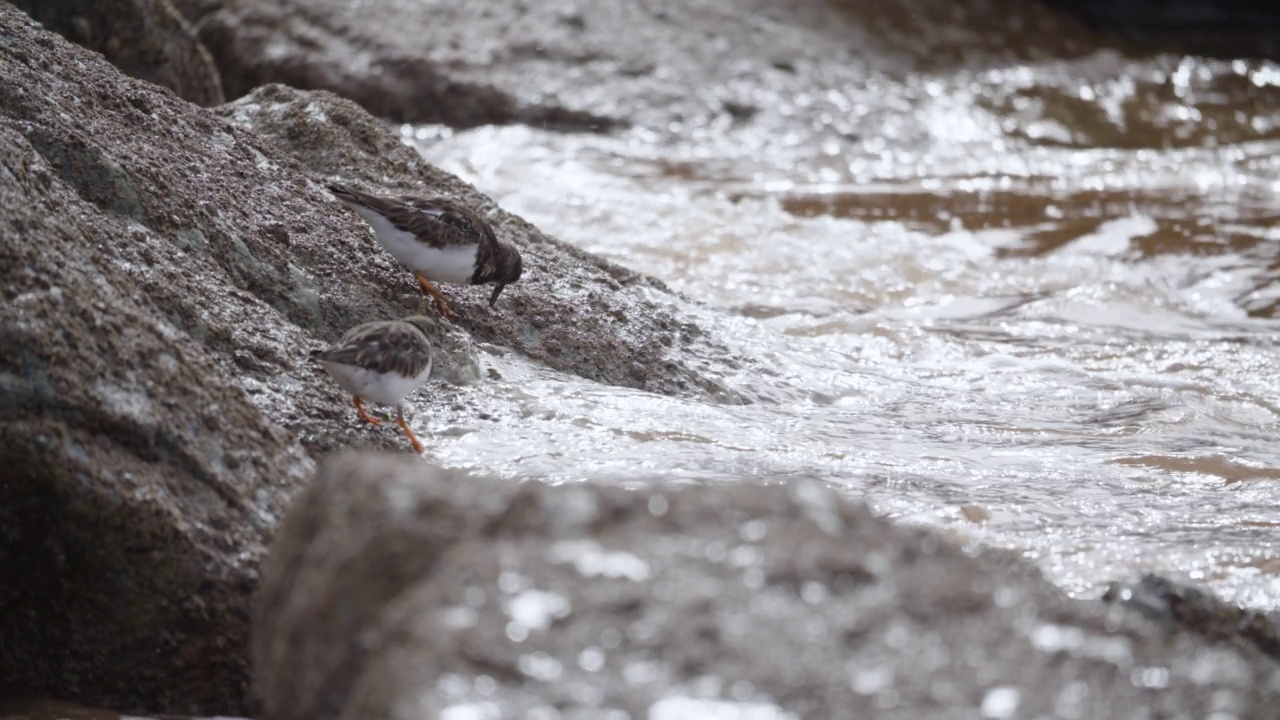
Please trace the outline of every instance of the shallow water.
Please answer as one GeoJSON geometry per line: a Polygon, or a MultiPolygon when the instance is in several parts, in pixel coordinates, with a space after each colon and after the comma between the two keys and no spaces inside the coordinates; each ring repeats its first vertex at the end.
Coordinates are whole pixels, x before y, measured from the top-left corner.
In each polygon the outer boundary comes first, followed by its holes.
{"type": "Polygon", "coordinates": [[[1280,608],[1280,321],[1280,231],[1274,230],[1280,119],[1274,99],[1280,67],[1265,63],[1195,62],[1172,58],[1131,61],[1103,53],[1076,61],[986,70],[978,74],[883,79],[837,102],[863,130],[857,138],[719,127],[682,128],[679,137],[635,131],[615,136],[564,135],[516,126],[456,132],[436,127],[404,127],[405,141],[552,235],[662,279],[692,300],[692,313],[731,343],[741,362],[720,379],[755,400],[746,406],[721,405],[598,385],[536,367],[495,350],[488,361],[504,378],[465,390],[468,401],[486,407],[490,420],[442,407],[415,416],[419,427],[436,438],[427,455],[446,464],[565,482],[650,476],[678,480],[825,478],[893,518],[937,527],[960,539],[1022,550],[1069,592],[1092,597],[1110,580],[1148,571],[1187,576],[1246,606],[1280,608]]]}

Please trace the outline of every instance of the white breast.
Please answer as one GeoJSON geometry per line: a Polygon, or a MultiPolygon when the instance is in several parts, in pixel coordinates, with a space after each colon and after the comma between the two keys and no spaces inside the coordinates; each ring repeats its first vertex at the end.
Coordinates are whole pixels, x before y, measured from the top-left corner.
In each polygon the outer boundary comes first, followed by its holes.
{"type": "Polygon", "coordinates": [[[421,273],[430,280],[459,284],[468,284],[475,271],[477,245],[461,246],[448,246],[438,249],[419,242],[412,234],[399,230],[380,214],[362,206],[353,206],[357,211],[374,229],[376,237],[386,250],[401,263],[421,273]]]}
{"type": "Polygon", "coordinates": [[[428,380],[432,369],[432,362],[428,362],[422,373],[414,378],[407,378],[397,373],[388,373],[382,374],[366,369],[339,363],[320,361],[323,367],[343,389],[352,394],[374,403],[396,406],[409,394],[428,380]]]}

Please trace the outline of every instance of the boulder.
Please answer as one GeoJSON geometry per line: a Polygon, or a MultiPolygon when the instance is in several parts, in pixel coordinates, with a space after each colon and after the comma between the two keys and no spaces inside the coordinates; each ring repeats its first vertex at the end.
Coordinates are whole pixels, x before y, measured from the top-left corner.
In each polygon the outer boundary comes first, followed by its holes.
{"type": "Polygon", "coordinates": [[[1133,580],[1112,582],[1103,596],[1103,600],[1132,608],[1173,629],[1189,632],[1213,641],[1235,643],[1254,648],[1275,660],[1280,661],[1280,612],[1264,612],[1237,607],[1224,602],[1206,589],[1165,577],[1148,574],[1133,580]]]}
{"type": "Polygon", "coordinates": [[[1280,694],[1280,667],[1250,645],[1209,642],[1147,620],[1141,612],[1066,598],[1026,563],[998,553],[971,553],[926,531],[894,526],[821,484],[806,479],[762,486],[758,481],[676,486],[636,481],[634,486],[520,484],[443,470],[389,455],[353,454],[330,459],[291,509],[272,545],[253,622],[254,677],[266,720],[453,717],[1131,718],[1269,717],[1280,694]]]}
{"type": "MultiPolygon", "coordinates": [[[[6,468],[0,486],[0,668],[8,692],[52,693],[122,707],[197,712],[243,707],[247,675],[244,652],[249,604],[262,551],[291,491],[309,476],[312,462],[291,433],[262,413],[236,381],[233,357],[210,351],[213,345],[270,347],[271,333],[244,333],[271,308],[229,282],[205,243],[203,260],[181,242],[223,238],[200,232],[193,188],[209,184],[201,169],[238,153],[227,146],[214,153],[218,134],[231,145],[239,142],[212,117],[154,86],[124,77],[100,58],[40,29],[10,5],[0,9],[0,268],[4,298],[0,308],[0,462],[6,468]]],[[[253,152],[242,147],[238,164],[254,168],[253,152]]]]}
{"type": "Polygon", "coordinates": [[[249,602],[263,550],[290,495],[313,475],[312,454],[347,446],[405,448],[402,436],[356,423],[349,399],[308,357],[359,322],[409,315],[421,304],[410,275],[379,247],[362,221],[335,201],[312,170],[279,147],[287,137],[322,139],[334,159],[330,174],[453,194],[490,211],[504,233],[526,248],[527,281],[507,290],[495,312],[482,303],[482,289],[448,289],[468,317],[466,326],[441,325],[435,337],[441,380],[422,392],[447,403],[456,384],[476,381],[479,355],[467,327],[486,340],[603,381],[710,397],[716,385],[698,369],[715,362],[715,350],[681,314],[682,302],[654,282],[576,252],[493,208],[489,200],[399,148],[393,135],[352,103],[326,95],[289,94],[278,106],[256,109],[244,102],[221,117],[155,85],[128,77],[100,56],[49,32],[9,4],[0,3],[0,382],[0,540],[0,670],[7,692],[33,693],[154,713],[243,713],[248,672],[245,654],[249,602]],[[299,112],[307,109],[333,119],[321,133],[299,112]],[[251,133],[255,113],[268,140],[251,133]]]}
{"type": "Polygon", "coordinates": [[[199,105],[212,106],[225,102],[218,69],[193,29],[167,0],[13,0],[17,6],[50,29],[85,47],[100,53],[127,74],[168,88],[181,97],[199,105]]]}
{"type": "MultiPolygon", "coordinates": [[[[717,379],[736,361],[724,344],[705,334],[682,308],[684,302],[659,281],[634,272],[546,235],[528,222],[505,211],[471,185],[430,164],[356,104],[325,91],[302,91],[280,85],[269,85],[217,110],[220,116],[270,142],[316,176],[338,179],[375,192],[433,194],[459,199],[487,218],[500,238],[513,242],[523,254],[525,271],[520,281],[505,290],[496,311],[489,308],[487,290],[449,287],[450,304],[462,314],[461,324],[477,340],[512,349],[549,367],[601,383],[737,403],[748,398],[717,379]]],[[[368,241],[370,229],[353,213],[343,211],[334,227],[346,236],[368,241]]],[[[411,292],[416,285],[407,270],[401,270],[394,284],[411,292]]]]}
{"type": "Polygon", "coordinates": [[[398,6],[411,15],[399,19],[375,4],[367,7],[376,17],[365,16],[355,5],[336,3],[253,2],[220,4],[213,7],[190,2],[191,12],[201,14],[200,38],[212,50],[229,97],[237,98],[264,84],[281,83],[301,88],[330,90],[359,102],[367,110],[385,118],[406,122],[442,122],[461,127],[518,122],[566,129],[600,131],[620,126],[620,120],[554,103],[528,102],[480,77],[462,77],[421,54],[423,30],[436,22],[411,3],[398,6]],[[418,35],[417,42],[404,43],[411,35],[418,35]],[[403,22],[425,23],[413,28],[403,22]]]}
{"type": "MultiPolygon", "coordinates": [[[[876,74],[1084,52],[1096,46],[1084,30],[1037,4],[1010,0],[960,4],[944,0],[912,0],[891,5],[843,0],[806,0],[782,5],[765,1],[661,0],[639,3],[626,0],[512,2],[500,0],[446,3],[380,0],[182,0],[191,17],[199,17],[200,37],[217,60],[229,98],[236,98],[272,81],[306,89],[325,89],[354,100],[375,114],[397,121],[469,127],[484,124],[523,123],[536,127],[594,132],[636,127],[677,140],[704,132],[718,138],[740,126],[755,127],[749,142],[843,142],[859,133],[870,135],[887,103],[876,74]]],[[[897,138],[911,121],[909,108],[885,116],[882,130],[897,138]]]]}

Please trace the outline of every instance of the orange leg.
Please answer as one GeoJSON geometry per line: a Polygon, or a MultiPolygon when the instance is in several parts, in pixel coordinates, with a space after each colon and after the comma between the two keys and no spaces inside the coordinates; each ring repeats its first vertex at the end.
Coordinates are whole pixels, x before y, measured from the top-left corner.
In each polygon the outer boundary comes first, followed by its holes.
{"type": "Polygon", "coordinates": [[[360,419],[375,426],[380,427],[382,423],[377,419],[369,415],[366,411],[360,397],[356,396],[354,399],[354,403],[360,419]]]}
{"type": "Polygon", "coordinates": [[[424,451],[424,448],[409,427],[404,419],[402,411],[398,409],[397,421],[400,427],[409,439],[415,453],[420,454],[424,451]]]}
{"type": "Polygon", "coordinates": [[[415,273],[416,276],[422,289],[433,298],[443,315],[449,319],[457,319],[458,315],[449,307],[443,294],[426,278],[420,273],[415,273]]]}

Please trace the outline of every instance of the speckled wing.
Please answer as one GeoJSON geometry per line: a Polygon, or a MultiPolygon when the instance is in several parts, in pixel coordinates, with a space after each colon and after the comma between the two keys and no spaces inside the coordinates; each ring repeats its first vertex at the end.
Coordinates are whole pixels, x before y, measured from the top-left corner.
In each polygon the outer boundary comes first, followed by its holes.
{"type": "Polygon", "coordinates": [[[431,343],[419,329],[408,323],[395,321],[371,323],[355,327],[348,331],[336,345],[320,353],[319,359],[383,373],[394,372],[406,378],[415,378],[424,371],[431,361],[431,343]]]}
{"type": "Polygon", "coordinates": [[[497,239],[487,222],[465,207],[440,198],[403,197],[401,202],[387,209],[378,208],[394,226],[436,247],[478,244],[496,244],[497,239]]]}
{"type": "Polygon", "coordinates": [[[337,183],[330,183],[328,188],[339,197],[371,209],[385,217],[395,228],[412,234],[422,241],[435,247],[477,244],[484,246],[497,244],[497,238],[489,224],[466,207],[442,198],[426,198],[406,195],[397,198],[381,197],[362,192],[337,183]]]}

